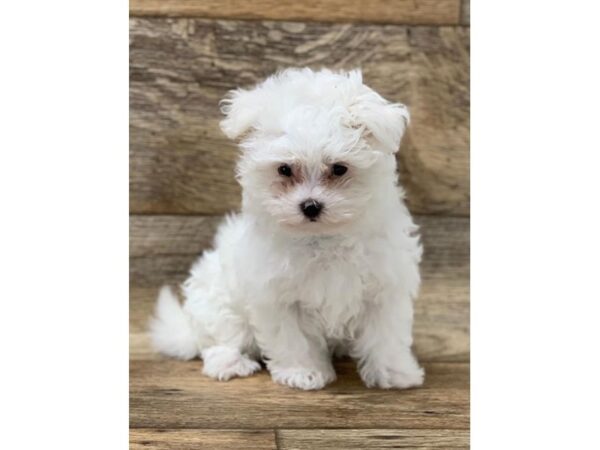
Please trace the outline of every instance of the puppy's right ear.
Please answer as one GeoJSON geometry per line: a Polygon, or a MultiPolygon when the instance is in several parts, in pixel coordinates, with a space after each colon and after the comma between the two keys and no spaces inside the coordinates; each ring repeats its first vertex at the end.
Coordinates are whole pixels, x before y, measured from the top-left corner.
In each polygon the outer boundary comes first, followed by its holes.
{"type": "Polygon", "coordinates": [[[226,117],[220,123],[221,129],[227,137],[233,140],[239,138],[251,129],[256,123],[259,113],[259,109],[260,105],[258,101],[256,89],[252,90],[237,89],[229,92],[225,98],[220,103],[221,111],[226,117]]]}

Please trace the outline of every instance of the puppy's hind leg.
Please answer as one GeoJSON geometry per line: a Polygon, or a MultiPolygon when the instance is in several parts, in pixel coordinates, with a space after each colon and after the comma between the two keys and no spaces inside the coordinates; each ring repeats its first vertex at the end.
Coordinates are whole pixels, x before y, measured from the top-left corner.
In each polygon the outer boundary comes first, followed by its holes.
{"type": "Polygon", "coordinates": [[[260,364],[254,359],[259,353],[255,346],[253,336],[245,318],[237,314],[234,310],[226,308],[226,312],[221,308],[218,314],[213,314],[211,323],[212,335],[212,342],[208,345],[201,349],[200,355],[203,361],[203,374],[220,381],[225,381],[235,377],[247,377],[261,369],[260,364]]]}
{"type": "Polygon", "coordinates": [[[194,321],[203,332],[205,336],[199,348],[199,353],[203,363],[203,374],[218,380],[225,381],[235,377],[243,377],[250,376],[261,368],[260,364],[252,358],[258,355],[253,336],[243,307],[231,297],[232,293],[229,288],[220,259],[219,254],[213,251],[208,251],[203,256],[201,260],[193,267],[191,276],[183,285],[186,301],[185,310],[194,317],[194,321]]]}
{"type": "Polygon", "coordinates": [[[216,345],[202,350],[201,355],[204,364],[203,373],[208,376],[216,379],[220,381],[226,381],[235,377],[247,377],[260,370],[261,366],[257,361],[251,359],[246,355],[241,353],[239,349],[235,347],[224,345],[216,345]]]}
{"type": "MultiPolygon", "coordinates": [[[[236,308],[226,304],[228,300],[225,294],[217,297],[213,297],[202,304],[196,314],[196,321],[206,333],[208,337],[200,348],[200,356],[203,361],[203,374],[221,381],[225,381],[235,377],[247,377],[261,369],[260,364],[253,358],[259,355],[254,343],[254,339],[246,317],[236,308]]],[[[188,310],[194,310],[193,298],[187,305],[188,310]]]]}
{"type": "Polygon", "coordinates": [[[205,313],[213,312],[212,316],[214,321],[212,333],[207,332],[207,324],[203,322],[202,317],[196,317],[186,308],[182,307],[173,291],[165,286],[161,291],[158,300],[155,314],[150,324],[151,336],[154,347],[163,354],[181,359],[191,359],[199,355],[204,361],[203,373],[213,378],[223,381],[236,377],[244,377],[252,374],[261,368],[260,364],[241,352],[244,348],[252,350],[251,341],[248,330],[241,320],[232,320],[235,315],[231,310],[226,314],[217,314],[218,308],[212,311],[210,307],[204,306],[205,313]]]}

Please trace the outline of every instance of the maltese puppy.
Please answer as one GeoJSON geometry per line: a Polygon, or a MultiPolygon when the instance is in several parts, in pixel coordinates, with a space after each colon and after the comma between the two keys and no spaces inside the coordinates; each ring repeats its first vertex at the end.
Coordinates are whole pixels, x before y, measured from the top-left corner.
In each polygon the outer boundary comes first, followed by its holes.
{"type": "Polygon", "coordinates": [[[405,106],[387,101],[363,83],[361,71],[335,72],[329,70],[289,69],[270,77],[252,89],[233,90],[221,104],[225,117],[219,126],[228,137],[238,141],[241,153],[236,176],[243,189],[242,213],[228,216],[218,231],[213,249],[205,251],[182,286],[186,301],[182,306],[170,288],[162,288],[151,325],[152,340],[157,351],[180,359],[203,358],[203,373],[218,380],[249,376],[260,369],[259,360],[264,360],[274,382],[300,389],[321,389],[336,378],[331,356],[348,355],[356,360],[360,376],[367,387],[408,388],[423,384],[424,372],[411,352],[413,313],[413,301],[420,285],[419,264],[422,252],[416,227],[403,201],[404,193],[397,183],[396,153],[410,116],[405,106]]]}

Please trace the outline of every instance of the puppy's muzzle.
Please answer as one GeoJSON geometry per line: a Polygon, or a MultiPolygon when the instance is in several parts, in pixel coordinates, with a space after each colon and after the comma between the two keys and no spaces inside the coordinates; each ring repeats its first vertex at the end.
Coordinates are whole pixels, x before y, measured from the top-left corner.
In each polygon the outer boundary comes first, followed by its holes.
{"type": "Polygon", "coordinates": [[[300,208],[303,214],[312,221],[316,221],[321,212],[323,208],[322,204],[317,201],[312,199],[309,199],[304,202],[300,204],[300,208]]]}

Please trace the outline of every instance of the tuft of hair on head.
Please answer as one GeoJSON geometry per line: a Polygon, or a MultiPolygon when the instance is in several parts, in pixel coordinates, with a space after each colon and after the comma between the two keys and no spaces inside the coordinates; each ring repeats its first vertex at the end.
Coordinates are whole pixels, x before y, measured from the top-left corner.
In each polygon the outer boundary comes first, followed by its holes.
{"type": "MultiPolygon", "coordinates": [[[[275,108],[286,108],[306,102],[322,102],[334,108],[344,108],[347,112],[344,125],[361,131],[362,136],[368,141],[373,149],[387,153],[394,153],[399,150],[400,142],[409,122],[409,112],[405,105],[388,101],[363,83],[362,72],[358,69],[347,71],[334,71],[327,69],[316,71],[306,68],[302,69],[290,68],[277,73],[251,89],[237,89],[230,91],[220,104],[221,110],[225,117],[220,123],[220,127],[227,137],[233,140],[240,139],[252,129],[260,128],[261,116],[280,118],[275,108]]],[[[261,123],[269,123],[263,119],[261,123]]]]}

